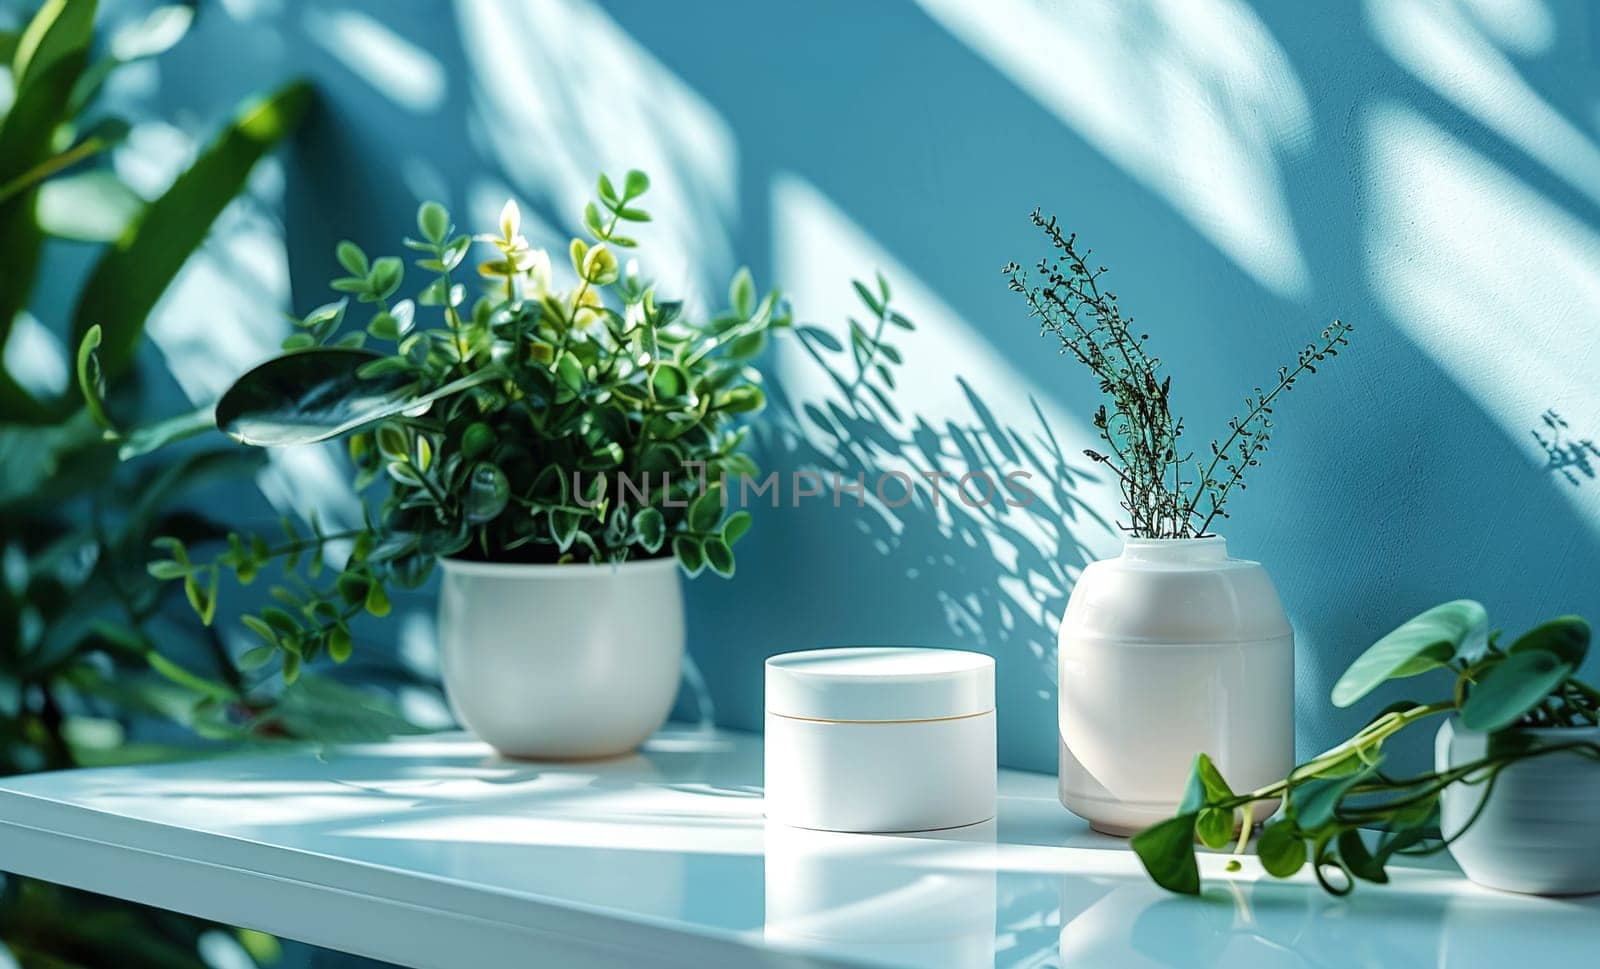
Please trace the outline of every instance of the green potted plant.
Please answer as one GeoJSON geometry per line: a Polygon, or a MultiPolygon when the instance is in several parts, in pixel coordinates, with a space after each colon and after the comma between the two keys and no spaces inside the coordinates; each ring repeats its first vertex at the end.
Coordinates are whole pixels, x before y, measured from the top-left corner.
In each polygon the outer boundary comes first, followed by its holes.
{"type": "Polygon", "coordinates": [[[1092,252],[1036,209],[1031,219],[1049,241],[1050,252],[1030,271],[1013,262],[1003,269],[1011,290],[1023,296],[1042,333],[1093,374],[1108,400],[1092,416],[1104,448],[1084,452],[1115,475],[1120,487],[1127,535],[1122,555],[1088,564],[1074,585],[1059,631],[1059,771],[1062,803],[1099,830],[1124,837],[1171,813],[1195,750],[1215,750],[1222,765],[1236,776],[1264,784],[1293,765],[1293,632],[1267,571],[1257,562],[1230,558],[1225,540],[1211,531],[1267,448],[1278,399],[1347,344],[1350,327],[1335,320],[1285,368],[1270,389],[1257,388],[1243,400],[1246,410],[1197,458],[1184,444],[1184,421],[1170,409],[1171,379],[1113,293],[1103,287],[1106,268],[1089,262],[1092,252]]]}
{"type": "Polygon", "coordinates": [[[244,374],[216,405],[217,427],[243,443],[275,448],[346,436],[358,487],[384,482],[361,528],[290,536],[277,544],[232,535],[227,549],[208,562],[197,562],[176,539],[163,542],[170,556],[151,568],[184,582],[203,618],[214,613],[218,573],[227,570],[246,583],[271,560],[305,560],[308,574],[272,589],[276,603],[243,620],[263,641],[247,662],[281,661],[290,680],[307,661],[325,654],[341,662],[353,648],[349,624],[357,613],[387,614],[391,586],[415,587],[442,563],[440,633],[445,687],[459,719],[504,754],[534,758],[596,758],[631,750],[665,720],[676,692],[685,637],[680,573],[734,573],[734,545],[751,523],[749,513],[725,509],[723,479],[755,471],[739,421],[765,404],[758,373],[748,365],[774,328],[790,324],[778,294],[758,295],[747,270],[733,277],[727,311],[696,321],[679,302],[663,300],[624,253],[635,246],[626,226],[650,220],[639,204],[649,180],[635,170],[617,185],[604,176],[566,255],[571,274],[564,286],[550,256],[522,236],[517,205],[508,202],[495,232],[475,237],[457,233],[444,207],[428,202],[418,210],[418,237],[406,240],[425,279],[413,298],[399,298],[406,267],[397,257],[370,258],[351,242],[340,243],[336,257],[348,273],[331,284],[346,297],[305,315],[281,355],[244,374]],[[475,242],[491,251],[475,270],[487,283],[485,295],[469,303],[461,276],[475,242]],[[334,542],[348,542],[350,554],[335,576],[319,580],[315,571],[334,542]],[[366,308],[362,329],[347,333],[342,325],[355,306],[366,308]]]}
{"type": "Polygon", "coordinates": [[[1208,755],[1198,755],[1176,815],[1136,835],[1131,844],[1156,882],[1175,892],[1198,893],[1201,884],[1194,843],[1247,853],[1252,818],[1265,818],[1281,800],[1281,812],[1263,827],[1253,846],[1263,868],[1274,877],[1289,877],[1309,865],[1326,890],[1343,895],[1359,881],[1387,882],[1386,863],[1396,855],[1434,853],[1447,847],[1468,878],[1490,887],[1531,894],[1566,895],[1600,892],[1600,819],[1593,810],[1600,794],[1600,691],[1575,676],[1591,641],[1591,626],[1579,616],[1557,617],[1503,645],[1480,603],[1461,599],[1426,610],[1377,641],[1344,672],[1331,693],[1336,706],[1351,706],[1383,683],[1422,674],[1445,674],[1453,681],[1449,692],[1430,702],[1401,700],[1385,708],[1354,736],[1266,785],[1236,795],[1208,755]],[[1434,771],[1398,777],[1385,770],[1385,744],[1415,723],[1443,719],[1436,735],[1434,771]]]}

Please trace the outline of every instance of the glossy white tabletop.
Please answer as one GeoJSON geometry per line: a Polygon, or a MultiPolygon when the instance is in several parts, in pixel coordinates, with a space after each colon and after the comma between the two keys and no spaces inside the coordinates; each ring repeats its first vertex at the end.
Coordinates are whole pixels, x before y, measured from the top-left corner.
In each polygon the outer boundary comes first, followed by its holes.
{"type": "Polygon", "coordinates": [[[0,868],[414,966],[562,965],[1147,966],[1256,966],[1499,967],[1522,964],[1592,964],[1600,952],[1600,898],[1549,900],[1501,894],[1469,885],[1449,865],[1401,869],[1387,888],[1364,886],[1345,900],[1326,896],[1308,878],[1276,883],[1248,861],[1243,872],[1225,876],[1220,856],[1202,859],[1209,886],[1202,899],[1171,897],[1148,883],[1124,842],[1094,834],[1057,804],[1054,777],[1004,771],[998,820],[971,828],[912,836],[829,835],[768,825],[762,817],[760,737],[669,729],[634,757],[600,763],[559,765],[506,762],[461,734],[317,751],[289,751],[151,767],[87,770],[0,781],[0,868]]]}

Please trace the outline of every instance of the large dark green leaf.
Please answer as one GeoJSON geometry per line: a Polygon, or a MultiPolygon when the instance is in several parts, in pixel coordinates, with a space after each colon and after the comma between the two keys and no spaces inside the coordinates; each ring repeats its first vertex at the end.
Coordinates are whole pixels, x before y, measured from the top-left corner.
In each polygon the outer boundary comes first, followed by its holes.
{"type": "Polygon", "coordinates": [[[358,368],[382,357],[373,351],[349,348],[317,348],[285,354],[269,360],[244,374],[224,394],[216,406],[216,427],[242,443],[268,447],[312,443],[336,437],[359,426],[406,410],[415,398],[415,380],[407,373],[383,373],[364,378],[357,376],[358,368]]]}
{"type": "Polygon", "coordinates": [[[1174,892],[1186,894],[1200,894],[1200,881],[1194,846],[1197,813],[1186,813],[1159,823],[1140,832],[1131,839],[1130,845],[1154,881],[1162,887],[1174,892]]]}
{"type": "Polygon", "coordinates": [[[297,125],[312,98],[312,87],[298,81],[244,107],[233,121],[160,198],[151,203],[118,242],[106,251],[85,285],[75,314],[70,345],[77,346],[90,325],[100,324],[105,334],[100,359],[108,377],[127,367],[141,338],[147,316],[193,250],[202,242],[216,217],[241,190],[253,166],[297,125]]]}
{"type": "Polygon", "coordinates": [[[1350,706],[1387,680],[1415,675],[1442,665],[1459,654],[1475,652],[1487,635],[1487,615],[1482,605],[1472,600],[1456,600],[1431,608],[1408,621],[1376,642],[1345,671],[1332,690],[1332,702],[1339,707],[1350,706]]]}
{"type": "MultiPolygon", "coordinates": [[[[0,126],[0,195],[50,155],[54,133],[66,121],[71,92],[85,66],[93,34],[95,0],[51,0],[43,5],[18,40],[12,71],[16,82],[14,101],[0,126]]],[[[36,184],[24,189],[10,192],[0,206],[0,350],[5,345],[17,314],[27,306],[43,238],[35,219],[36,184]]],[[[41,404],[8,374],[0,370],[0,414],[8,420],[41,423],[57,417],[56,409],[41,404]]]]}
{"type": "Polygon", "coordinates": [[[216,404],[217,427],[243,444],[271,447],[313,443],[337,437],[356,428],[419,408],[500,376],[495,370],[481,370],[428,393],[419,393],[412,374],[392,371],[361,378],[356,372],[365,364],[382,358],[379,354],[364,349],[325,347],[288,353],[261,364],[238,379],[216,404]]]}
{"type": "Polygon", "coordinates": [[[1538,704],[1573,672],[1574,667],[1553,653],[1542,649],[1526,649],[1509,656],[1492,666],[1472,688],[1467,700],[1461,706],[1461,721],[1470,730],[1493,731],[1509,726],[1538,704]]]}
{"type": "Polygon", "coordinates": [[[1348,870],[1356,877],[1379,884],[1387,883],[1388,879],[1382,860],[1374,856],[1365,843],[1359,830],[1349,829],[1341,832],[1337,840],[1340,856],[1348,870]]]}
{"type": "Polygon", "coordinates": [[[1580,616],[1570,615],[1550,620],[1524,633],[1509,648],[1508,652],[1514,654],[1534,650],[1543,650],[1552,654],[1575,669],[1582,664],[1591,640],[1591,628],[1588,622],[1580,616]]]}

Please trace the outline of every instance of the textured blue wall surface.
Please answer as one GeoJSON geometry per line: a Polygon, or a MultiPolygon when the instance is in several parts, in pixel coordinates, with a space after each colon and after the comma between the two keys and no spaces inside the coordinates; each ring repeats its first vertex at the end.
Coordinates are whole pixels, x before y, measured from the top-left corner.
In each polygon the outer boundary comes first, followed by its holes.
{"type": "MultiPolygon", "coordinates": [[[[1600,15],[1581,0],[1392,0],[1318,5],[1227,0],[820,2],[801,4],[227,0],[207,7],[195,34],[148,72],[158,108],[204,129],[241,94],[295,71],[317,80],[325,99],[297,148],[260,191],[283,196],[285,220],[246,219],[205,293],[170,299],[156,333],[190,394],[202,394],[276,341],[275,299],[305,310],[324,300],[337,238],[393,249],[420,197],[440,197],[464,220],[487,225],[507,195],[538,216],[538,239],[559,246],[599,169],[648,168],[656,183],[645,265],[669,288],[713,300],[738,263],[787,288],[801,317],[841,334],[852,299],[847,280],[881,267],[922,329],[904,337],[897,415],[850,408],[819,364],[787,343],[768,362],[776,398],[759,435],[767,467],[853,474],[908,467],[1034,467],[1056,483],[1033,507],[996,515],[946,501],[875,510],[827,498],[759,514],[734,581],[692,584],[692,651],[703,681],[679,712],[759,727],[762,658],[778,651],[841,644],[920,643],[983,649],[1000,660],[1002,760],[1054,769],[1054,625],[1084,561],[1117,549],[1115,492],[1082,458],[1095,384],[1041,340],[997,270],[1044,254],[1026,214],[1040,204],[1091,244],[1169,368],[1196,447],[1333,316],[1355,322],[1355,347],[1283,402],[1272,450],[1223,529],[1234,553],[1266,562],[1298,627],[1300,752],[1323,747],[1371,711],[1332,712],[1326,692],[1347,661],[1378,634],[1436,600],[1479,596],[1509,630],[1562,611],[1600,614],[1600,480],[1553,468],[1531,433],[1548,407],[1567,418],[1573,440],[1600,436],[1600,395],[1594,379],[1600,308],[1600,15]]],[[[282,479],[312,490],[338,479],[309,459],[282,479]]]]}

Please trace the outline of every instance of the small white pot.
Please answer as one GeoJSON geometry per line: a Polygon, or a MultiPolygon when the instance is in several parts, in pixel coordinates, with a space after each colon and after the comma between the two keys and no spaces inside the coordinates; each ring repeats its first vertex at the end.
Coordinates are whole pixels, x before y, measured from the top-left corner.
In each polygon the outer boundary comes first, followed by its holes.
{"type": "MultiPolygon", "coordinates": [[[[1500,771],[1489,794],[1489,784],[1457,783],[1447,787],[1441,798],[1441,832],[1448,838],[1459,833],[1448,849],[1468,879],[1491,888],[1522,893],[1555,896],[1600,893],[1600,762],[1577,753],[1557,752],[1516,763],[1500,771]],[[1469,827],[1465,826],[1482,803],[1482,810],[1469,827]]],[[[1435,764],[1439,772],[1470,763],[1487,755],[1489,735],[1464,729],[1454,718],[1442,725],[1436,737],[1435,764]]],[[[1600,726],[1570,728],[1543,728],[1526,731],[1543,743],[1582,741],[1600,744],[1600,726]]]]}
{"type": "MultiPolygon", "coordinates": [[[[1120,557],[1090,563],[1074,586],[1059,632],[1060,797],[1064,805],[1102,832],[1124,837],[1175,814],[1196,755],[1207,752],[1235,791],[1251,790],[1281,778],[1294,766],[1293,633],[1271,579],[1258,563],[1229,558],[1222,537],[1193,539],[1128,539],[1120,557]]],[[[1271,814],[1272,804],[1256,807],[1256,822],[1271,814]]]]}
{"type": "Polygon", "coordinates": [[[444,559],[439,626],[444,684],[456,719],[504,755],[530,759],[585,759],[619,755],[635,748],[665,721],[678,690],[686,638],[682,584],[676,559],[659,558],[608,565],[540,565],[481,563],[444,559]]]}

